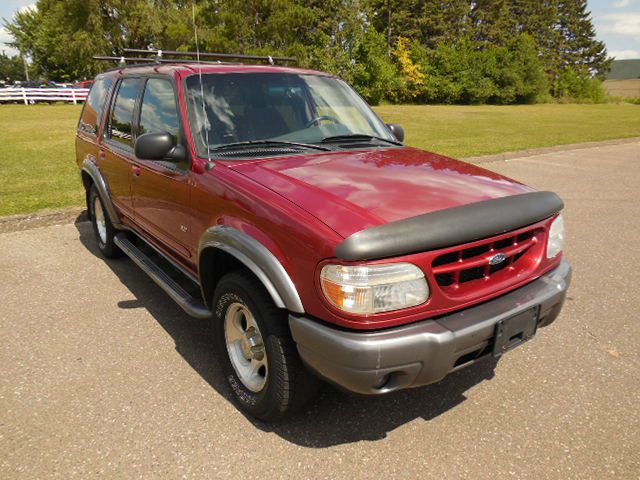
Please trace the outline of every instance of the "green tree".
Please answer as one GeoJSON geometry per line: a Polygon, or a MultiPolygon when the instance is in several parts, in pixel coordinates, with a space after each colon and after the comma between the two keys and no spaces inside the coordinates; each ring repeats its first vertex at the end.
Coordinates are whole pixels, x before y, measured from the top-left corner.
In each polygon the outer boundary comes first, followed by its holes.
{"type": "Polygon", "coordinates": [[[470,25],[470,31],[474,40],[482,47],[488,44],[500,46],[506,45],[513,37],[517,32],[517,19],[513,14],[510,8],[510,4],[508,0],[476,0],[473,4],[469,15],[470,25]]]}
{"type": "MultiPolygon", "coordinates": [[[[588,10],[586,0],[511,0],[511,10],[518,21],[520,30],[530,35],[534,41],[547,75],[552,94],[557,97],[568,96],[570,91],[576,92],[576,88],[567,88],[567,82],[575,85],[570,79],[584,76],[582,84],[587,84],[593,76],[601,77],[610,67],[611,60],[608,56],[604,44],[595,38],[595,30],[588,10]]],[[[602,91],[595,96],[601,97],[602,91]]],[[[599,85],[599,81],[592,84],[599,85]]]]}
{"type": "Polygon", "coordinates": [[[5,24],[20,52],[32,59],[34,74],[57,80],[70,80],[92,76],[106,66],[91,59],[94,54],[120,55],[124,47],[195,50],[194,26],[198,28],[200,50],[256,54],[297,56],[300,66],[333,72],[351,83],[372,103],[386,98],[396,101],[494,103],[529,102],[542,96],[544,89],[559,97],[578,95],[583,98],[587,90],[594,99],[600,83],[592,80],[606,72],[610,63],[603,44],[597,40],[585,0],[195,0],[195,26],[191,0],[39,0],[35,9],[20,12],[5,24]]]}
{"type": "Polygon", "coordinates": [[[507,41],[505,47],[491,46],[488,53],[492,58],[492,70],[486,73],[493,79],[495,87],[494,94],[490,97],[489,102],[498,104],[533,103],[548,91],[548,82],[542,65],[538,57],[535,44],[532,38],[525,34],[519,34],[507,41]]]}
{"type": "Polygon", "coordinates": [[[558,10],[558,0],[511,0],[511,12],[518,22],[518,30],[532,37],[548,78],[551,83],[559,70],[560,58],[559,46],[561,41],[561,35],[557,28],[558,10]]]}
{"type": "Polygon", "coordinates": [[[7,56],[4,52],[0,52],[0,80],[7,82],[13,82],[17,80],[25,80],[25,68],[23,60],[20,56],[7,56]]]}
{"type": "Polygon", "coordinates": [[[587,0],[561,0],[558,5],[558,30],[562,39],[559,46],[561,57],[561,67],[575,67],[577,72],[586,71],[593,75],[601,76],[609,70],[612,59],[608,58],[606,48],[603,42],[596,40],[595,30],[591,18],[591,14],[587,9],[587,0]]]}
{"type": "Polygon", "coordinates": [[[15,40],[15,46],[33,59],[34,70],[39,74],[55,80],[70,80],[92,76],[104,66],[92,60],[94,54],[120,54],[122,47],[145,48],[151,43],[162,45],[166,48],[174,48],[182,41],[175,26],[177,18],[183,18],[178,3],[167,0],[69,0],[62,2],[54,0],[38,0],[36,8],[18,12],[5,26],[15,40]]]}
{"type": "Polygon", "coordinates": [[[363,34],[354,50],[354,62],[348,67],[348,75],[344,78],[351,83],[370,104],[377,105],[392,92],[396,89],[397,79],[395,67],[387,56],[385,38],[373,29],[368,29],[363,34]]]}
{"type": "Polygon", "coordinates": [[[418,42],[428,48],[433,49],[440,43],[452,44],[468,33],[471,4],[470,0],[371,0],[372,12],[372,23],[377,30],[385,35],[389,56],[399,37],[405,37],[418,42]]]}

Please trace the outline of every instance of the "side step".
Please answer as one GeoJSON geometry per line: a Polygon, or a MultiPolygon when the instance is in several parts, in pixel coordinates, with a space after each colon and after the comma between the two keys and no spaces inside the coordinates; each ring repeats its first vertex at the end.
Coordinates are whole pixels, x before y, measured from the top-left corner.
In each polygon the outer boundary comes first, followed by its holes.
{"type": "Polygon", "coordinates": [[[128,239],[124,233],[119,233],[114,238],[115,244],[128,256],[161,288],[188,314],[193,317],[200,319],[210,318],[212,313],[201,300],[193,297],[189,293],[158,266],[133,243],[128,239]]]}

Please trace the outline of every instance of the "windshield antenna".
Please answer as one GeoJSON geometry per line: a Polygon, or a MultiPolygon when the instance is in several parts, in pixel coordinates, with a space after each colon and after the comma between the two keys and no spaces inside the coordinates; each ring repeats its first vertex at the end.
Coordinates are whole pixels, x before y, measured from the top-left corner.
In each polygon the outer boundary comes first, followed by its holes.
{"type": "Polygon", "coordinates": [[[201,98],[202,109],[204,121],[205,131],[205,140],[207,152],[207,159],[210,160],[209,130],[208,125],[208,120],[206,112],[204,94],[203,84],[202,79],[202,67],[200,61],[200,55],[198,37],[196,21],[195,8],[195,0],[192,0],[192,15],[193,21],[195,42],[196,52],[196,59],[198,67],[201,98]]]}

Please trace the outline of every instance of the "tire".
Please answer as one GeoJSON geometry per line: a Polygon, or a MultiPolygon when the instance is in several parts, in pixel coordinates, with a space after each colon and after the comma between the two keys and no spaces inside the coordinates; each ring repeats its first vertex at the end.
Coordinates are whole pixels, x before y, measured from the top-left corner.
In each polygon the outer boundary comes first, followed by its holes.
{"type": "Polygon", "coordinates": [[[116,258],[121,257],[123,253],[114,242],[114,237],[118,232],[113,226],[106,211],[102,200],[95,186],[96,185],[92,185],[89,192],[88,199],[88,206],[90,210],[90,216],[94,232],[100,252],[107,258],[116,258]]]}
{"type": "Polygon", "coordinates": [[[281,419],[305,406],[316,395],[321,382],[305,368],[300,359],[289,330],[287,312],[277,308],[263,286],[250,272],[242,270],[227,274],[220,280],[214,294],[213,329],[215,351],[234,397],[241,409],[260,420],[272,422],[281,419]]]}

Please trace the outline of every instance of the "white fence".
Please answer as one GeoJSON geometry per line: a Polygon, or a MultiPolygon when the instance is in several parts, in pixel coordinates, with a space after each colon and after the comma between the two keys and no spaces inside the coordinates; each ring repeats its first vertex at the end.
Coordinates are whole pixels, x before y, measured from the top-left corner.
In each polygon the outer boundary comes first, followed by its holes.
{"type": "Polygon", "coordinates": [[[0,103],[5,102],[19,102],[27,105],[39,102],[56,102],[61,101],[76,104],[85,100],[90,89],[82,88],[4,88],[0,90],[0,103]]]}

